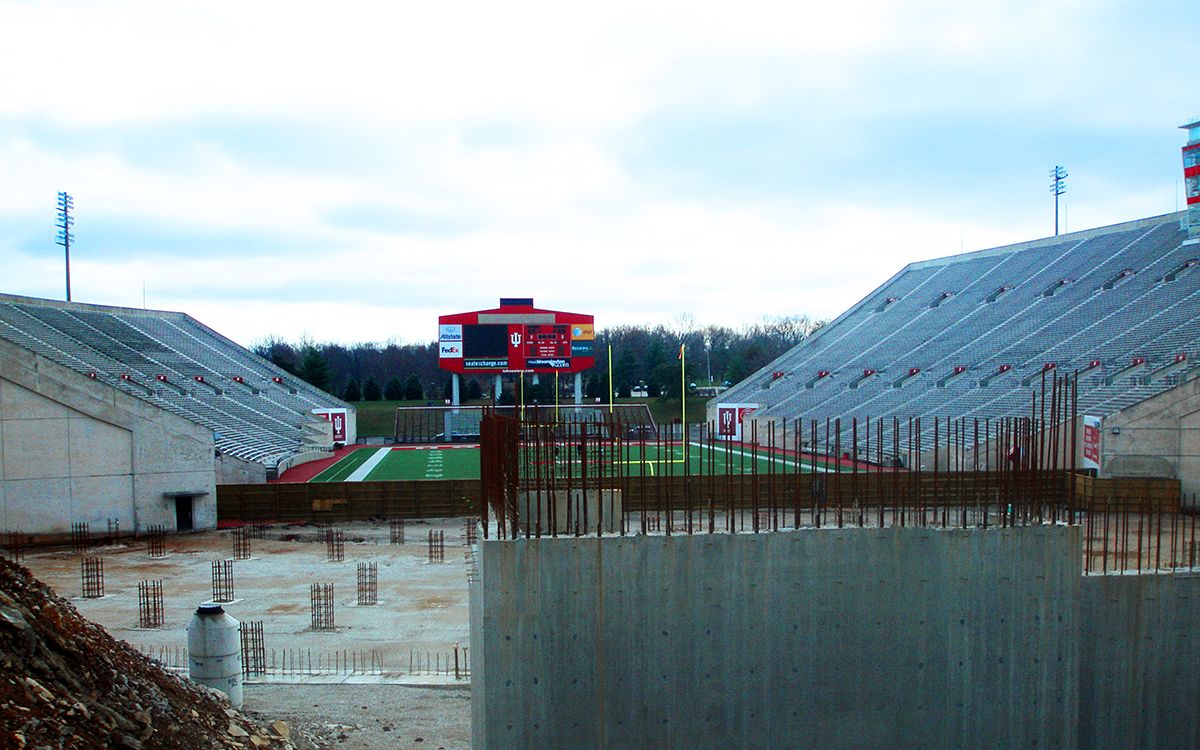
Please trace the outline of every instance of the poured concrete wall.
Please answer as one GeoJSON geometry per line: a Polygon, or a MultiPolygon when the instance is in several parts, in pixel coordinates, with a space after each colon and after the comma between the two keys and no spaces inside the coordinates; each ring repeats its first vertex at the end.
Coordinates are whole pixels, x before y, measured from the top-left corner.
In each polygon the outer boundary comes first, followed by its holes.
{"type": "Polygon", "coordinates": [[[1173,388],[1106,417],[1103,422],[1101,438],[1102,460],[1101,476],[1125,477],[1132,476],[1177,477],[1181,482],[1181,491],[1188,496],[1200,492],[1200,377],[1195,377],[1173,388]]]}
{"type": "Polygon", "coordinates": [[[1081,604],[1080,750],[1173,750],[1200,747],[1200,575],[1193,574],[1089,576],[1083,580],[1081,604]]]}
{"type": "Polygon", "coordinates": [[[175,501],[168,493],[193,492],[193,528],[216,527],[213,432],[97,381],[90,379],[9,342],[0,340],[0,527],[36,534],[69,532],[72,523],[85,522],[102,530],[109,519],[119,520],[122,530],[141,530],[152,524],[176,528],[175,501]]]}
{"type": "Polygon", "coordinates": [[[471,589],[473,748],[857,748],[1075,748],[1078,728],[1078,601],[1081,579],[1078,528],[1040,527],[981,531],[897,529],[805,530],[772,534],[537,539],[481,542],[471,589]]]}

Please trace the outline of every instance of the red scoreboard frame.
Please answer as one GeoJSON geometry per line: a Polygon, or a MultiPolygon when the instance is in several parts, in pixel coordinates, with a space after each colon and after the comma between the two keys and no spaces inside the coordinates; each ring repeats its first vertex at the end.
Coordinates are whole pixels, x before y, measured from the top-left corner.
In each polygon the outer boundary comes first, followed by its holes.
{"type": "Polygon", "coordinates": [[[595,363],[594,340],[594,316],[575,313],[536,309],[531,298],[501,298],[499,308],[439,316],[439,367],[458,374],[510,372],[551,373],[572,373],[592,368],[595,363]]]}

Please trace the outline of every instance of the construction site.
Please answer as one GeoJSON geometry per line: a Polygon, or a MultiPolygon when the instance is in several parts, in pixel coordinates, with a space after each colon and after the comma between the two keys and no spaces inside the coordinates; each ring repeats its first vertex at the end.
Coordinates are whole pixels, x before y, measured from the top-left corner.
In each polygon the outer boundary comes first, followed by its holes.
{"type": "MultiPolygon", "coordinates": [[[[563,404],[471,408],[452,402],[396,414],[394,434],[359,439],[355,407],[318,390],[182,314],[0,296],[0,505],[5,555],[34,574],[6,562],[0,609],[0,722],[8,746],[103,748],[238,747],[379,749],[414,743],[445,749],[606,748],[1034,748],[1150,750],[1200,746],[1200,606],[1199,279],[1200,221],[1185,211],[912,265],[797,346],[708,403],[705,423],[654,424],[644,406],[563,404]],[[191,628],[219,620],[227,651],[196,650],[191,628]]],[[[592,318],[534,308],[532,298],[502,298],[499,308],[442,317],[439,364],[453,372],[494,373],[497,398],[504,378],[591,366],[597,352],[592,318]]],[[[1185,150],[1200,149],[1200,123],[1185,150]]]]}
{"type": "MultiPolygon", "coordinates": [[[[111,534],[78,527],[71,543],[49,547],[23,545],[20,540],[8,538],[6,552],[71,603],[76,611],[165,670],[181,676],[189,674],[188,625],[199,603],[216,602],[240,622],[242,675],[247,707],[261,704],[256,687],[360,685],[370,695],[386,686],[437,689],[461,708],[441,723],[442,736],[425,729],[424,736],[444,747],[468,747],[470,659],[467,620],[467,540],[476,528],[464,519],[432,519],[428,522],[354,523],[335,529],[308,524],[246,525],[232,529],[184,534],[111,534]]],[[[358,722],[314,721],[313,741],[323,735],[341,747],[371,747],[361,736],[378,712],[367,717],[357,705],[358,722]]]]}
{"type": "Polygon", "coordinates": [[[5,551],[156,670],[183,676],[195,667],[187,630],[198,605],[218,607],[238,620],[239,691],[246,709],[285,724],[312,747],[385,747],[426,738],[441,748],[774,747],[973,747],[1158,748],[1189,746],[1199,737],[1200,674],[1182,667],[1195,659],[1200,575],[1200,519],[1175,480],[1101,479],[1082,472],[1075,381],[1047,375],[1024,416],[1007,418],[841,419],[748,423],[736,439],[715,422],[678,431],[591,413],[483,413],[479,421],[478,480],[222,485],[216,501],[223,528],[186,534],[77,524],[55,543],[10,531],[5,551]],[[356,695],[350,717],[329,718],[339,695],[356,695]],[[394,707],[411,704],[405,722],[386,718],[394,707]]]}

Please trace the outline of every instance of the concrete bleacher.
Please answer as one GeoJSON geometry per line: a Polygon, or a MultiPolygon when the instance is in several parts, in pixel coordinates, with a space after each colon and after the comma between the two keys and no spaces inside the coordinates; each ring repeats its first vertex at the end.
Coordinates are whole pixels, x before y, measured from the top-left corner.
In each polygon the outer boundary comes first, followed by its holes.
{"type": "Polygon", "coordinates": [[[724,403],[759,403],[753,416],[758,421],[842,417],[953,417],[990,419],[1027,414],[1044,365],[1053,362],[1060,374],[1086,369],[1093,359],[1102,363],[1079,380],[1079,412],[1104,416],[1162,392],[1200,371],[1200,264],[1171,275],[1200,255],[1200,245],[1189,243],[1176,213],[1114,226],[912,264],[801,344],[721,395],[724,403]],[[1145,371],[1107,384],[1106,377],[1129,366],[1136,356],[1146,358],[1145,371]],[[1149,383],[1146,375],[1173,362],[1184,354],[1190,364],[1149,383]],[[819,370],[833,373],[817,387],[809,388],[819,370]],[[967,367],[966,374],[937,385],[957,367],[967,367]],[[893,386],[911,368],[920,368],[920,374],[893,386]],[[856,381],[866,369],[877,370],[878,376],[856,381]],[[1004,365],[1013,368],[1003,376],[987,379],[1004,365]]]}
{"type": "Polygon", "coordinates": [[[213,430],[218,452],[271,468],[300,453],[330,446],[322,420],[314,415],[312,409],[347,408],[347,404],[301,381],[184,314],[80,304],[0,294],[0,337],[67,367],[213,430]]]}

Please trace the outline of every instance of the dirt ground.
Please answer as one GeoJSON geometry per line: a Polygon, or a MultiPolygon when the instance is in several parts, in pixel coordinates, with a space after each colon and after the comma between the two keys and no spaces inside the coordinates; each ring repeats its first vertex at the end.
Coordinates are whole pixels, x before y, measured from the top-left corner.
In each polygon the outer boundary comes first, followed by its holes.
{"type": "MultiPolygon", "coordinates": [[[[344,561],[330,562],[320,528],[310,525],[269,526],[263,539],[251,539],[251,559],[233,561],[234,601],[222,605],[227,613],[241,622],[263,621],[266,658],[281,672],[286,667],[292,674],[268,675],[267,680],[302,679],[319,670],[327,681],[336,677],[361,681],[439,682],[428,672],[443,671],[459,643],[460,672],[466,668],[464,650],[469,640],[465,527],[461,518],[407,523],[404,545],[389,544],[389,524],[356,523],[343,525],[344,561]],[[335,631],[313,631],[310,583],[333,583],[335,631]],[[377,564],[377,604],[368,607],[357,604],[357,566],[358,562],[377,564]],[[429,563],[427,544],[429,531],[444,535],[444,563],[429,563]],[[363,657],[372,669],[361,669],[363,657]]],[[[23,563],[31,572],[112,634],[175,668],[185,668],[186,627],[198,605],[213,598],[212,563],[234,558],[233,531],[221,530],[166,537],[166,557],[150,558],[144,538],[91,548],[87,554],[104,559],[104,597],[83,599],[80,555],[71,549],[28,550],[23,563]],[[138,582],[163,581],[163,627],[140,628],[138,582]]]]}
{"type": "MultiPolygon", "coordinates": [[[[470,553],[463,519],[435,520],[405,524],[405,544],[391,544],[389,523],[343,524],[343,562],[330,561],[322,529],[312,525],[279,525],[267,527],[264,539],[251,539],[250,559],[233,561],[234,600],[221,606],[241,623],[262,621],[268,672],[244,683],[245,709],[295,724],[298,737],[312,737],[312,747],[362,748],[470,748],[469,636],[467,586],[470,553]],[[310,584],[333,583],[335,631],[313,631],[310,584]],[[360,561],[377,564],[377,605],[357,604],[357,571],[360,561]],[[427,541],[431,531],[444,537],[444,562],[430,562],[427,541]],[[460,676],[455,679],[453,661],[457,644],[460,676]]],[[[81,554],[70,548],[27,549],[22,564],[114,637],[125,641],[186,675],[187,624],[198,605],[213,598],[213,562],[234,559],[233,531],[219,530],[166,537],[166,557],[150,557],[145,538],[95,545],[86,554],[103,558],[104,597],[82,598],[81,554]],[[140,628],[138,583],[162,580],[164,626],[140,628]]]]}
{"type": "Polygon", "coordinates": [[[314,736],[326,746],[343,750],[391,750],[409,747],[430,750],[466,750],[470,749],[470,690],[462,685],[439,688],[402,685],[341,684],[333,685],[295,684],[255,684],[245,686],[244,710],[257,712],[266,717],[285,720],[302,735],[314,736]]]}

